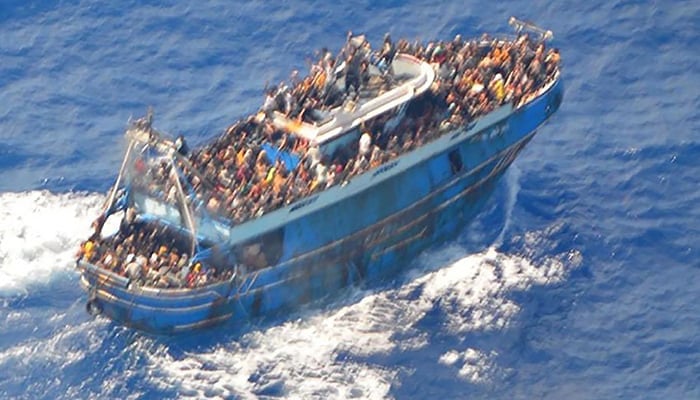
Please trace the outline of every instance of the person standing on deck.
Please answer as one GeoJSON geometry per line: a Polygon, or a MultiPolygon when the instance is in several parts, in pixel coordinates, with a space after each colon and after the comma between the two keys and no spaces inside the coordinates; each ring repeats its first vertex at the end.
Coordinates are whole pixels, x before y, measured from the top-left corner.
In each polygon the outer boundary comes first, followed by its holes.
{"type": "Polygon", "coordinates": [[[355,97],[359,97],[359,94],[361,82],[361,64],[362,60],[357,51],[353,49],[353,52],[346,58],[345,77],[345,90],[346,94],[350,94],[350,88],[352,87],[355,93],[355,97]]]}
{"type": "Polygon", "coordinates": [[[261,111],[266,117],[270,118],[275,110],[276,106],[276,99],[275,97],[277,88],[273,86],[273,87],[267,90],[265,99],[262,108],[261,106],[261,111]]]}
{"type": "Polygon", "coordinates": [[[396,55],[397,51],[396,47],[392,41],[389,33],[385,33],[383,44],[379,54],[378,67],[382,73],[388,76],[392,76],[392,72],[391,65],[396,55]]]}
{"type": "Polygon", "coordinates": [[[368,159],[372,144],[371,135],[367,129],[363,129],[363,132],[359,140],[359,157],[368,159]]]}
{"type": "Polygon", "coordinates": [[[175,147],[178,153],[184,156],[188,156],[189,152],[189,147],[186,142],[184,136],[185,135],[179,134],[175,141],[175,147]]]}

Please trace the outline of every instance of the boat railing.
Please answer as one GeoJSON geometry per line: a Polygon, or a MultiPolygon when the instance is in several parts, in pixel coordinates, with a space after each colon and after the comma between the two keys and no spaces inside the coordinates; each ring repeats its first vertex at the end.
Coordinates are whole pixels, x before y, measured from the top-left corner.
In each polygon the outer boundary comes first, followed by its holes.
{"type": "Polygon", "coordinates": [[[129,284],[129,279],[113,272],[100,267],[84,260],[78,260],[76,264],[77,268],[93,275],[98,282],[97,286],[101,286],[107,283],[113,283],[116,287],[127,288],[129,284]]]}
{"type": "Polygon", "coordinates": [[[518,109],[538,98],[543,94],[547,92],[553,86],[554,86],[559,79],[560,75],[560,71],[557,69],[554,74],[548,77],[544,84],[536,91],[523,97],[521,100],[514,108],[518,109]]]}
{"type": "Polygon", "coordinates": [[[246,274],[238,288],[238,291],[237,291],[240,295],[244,295],[248,293],[248,292],[252,287],[257,279],[259,272],[260,271],[255,271],[254,273],[250,274],[246,274]],[[244,290],[243,289],[244,286],[246,286],[244,290]]]}

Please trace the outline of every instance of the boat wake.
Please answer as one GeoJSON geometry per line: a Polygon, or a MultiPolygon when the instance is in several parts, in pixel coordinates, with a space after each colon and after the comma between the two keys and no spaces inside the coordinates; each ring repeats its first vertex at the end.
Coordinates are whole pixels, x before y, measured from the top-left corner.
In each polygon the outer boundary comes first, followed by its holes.
{"type": "Polygon", "coordinates": [[[582,260],[578,252],[541,256],[532,246],[547,248],[547,240],[554,240],[548,230],[522,235],[525,256],[501,253],[495,245],[475,254],[456,243],[425,253],[408,268],[412,271],[388,289],[367,291],[355,290],[325,309],[306,309],[288,321],[265,327],[254,327],[239,336],[229,334],[222,326],[205,333],[217,337],[213,345],[196,346],[199,335],[184,338],[153,337],[85,315],[81,290],[77,287],[62,295],[34,293],[45,291],[48,281],[64,286],[70,283],[56,277],[72,269],[72,259],[79,240],[88,234],[90,222],[104,197],[96,194],[53,194],[45,192],[0,193],[0,215],[7,223],[0,230],[0,290],[3,297],[0,362],[0,370],[13,370],[12,379],[0,379],[0,395],[22,392],[37,398],[89,393],[102,398],[124,398],[127,394],[172,393],[181,398],[253,398],[271,396],[299,398],[387,398],[424,368],[440,369],[450,377],[479,385],[492,381],[502,374],[498,350],[469,339],[487,333],[507,332],[521,309],[513,294],[538,286],[560,282],[582,260]],[[12,298],[24,292],[28,300],[13,303],[12,298]],[[54,379],[44,379],[49,368],[54,379]]]}
{"type": "MultiPolygon", "coordinates": [[[[356,303],[259,331],[248,332],[240,339],[205,352],[176,355],[163,351],[148,355],[153,382],[194,398],[218,396],[253,397],[268,395],[282,395],[294,398],[387,398],[399,374],[412,374],[411,366],[402,366],[395,355],[435,346],[434,329],[451,337],[464,337],[470,333],[506,329],[520,308],[509,296],[512,292],[526,290],[533,285],[545,285],[561,281],[572,267],[570,255],[549,259],[538,266],[519,256],[501,254],[492,247],[478,254],[465,255],[463,249],[453,246],[423,255],[419,263],[429,269],[450,263],[444,267],[427,272],[418,272],[400,287],[371,294],[357,293],[356,303]],[[448,263],[457,256],[459,261],[448,263]],[[434,326],[435,317],[441,322],[434,326]]],[[[455,376],[473,383],[487,382],[497,370],[497,353],[473,348],[458,341],[456,348],[446,348],[432,358],[434,364],[453,371],[455,376]]]]}
{"type": "Polygon", "coordinates": [[[29,286],[33,283],[49,281],[55,273],[71,268],[74,263],[74,255],[80,241],[89,235],[91,222],[97,214],[104,196],[93,194],[89,195],[77,193],[53,194],[46,191],[32,191],[19,193],[0,193],[0,219],[3,223],[0,232],[0,297],[4,298],[19,295],[26,294],[29,286]]]}

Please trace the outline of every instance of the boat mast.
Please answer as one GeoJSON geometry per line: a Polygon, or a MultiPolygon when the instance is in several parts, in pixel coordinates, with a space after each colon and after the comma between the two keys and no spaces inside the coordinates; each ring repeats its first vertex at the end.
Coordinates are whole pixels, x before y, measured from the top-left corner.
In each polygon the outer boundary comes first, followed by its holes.
{"type": "Polygon", "coordinates": [[[126,168],[128,160],[130,159],[131,153],[135,145],[135,140],[130,140],[126,150],[125,155],[120,168],[119,173],[107,199],[103,207],[103,215],[107,213],[113,206],[114,202],[126,168]]]}
{"type": "Polygon", "coordinates": [[[171,168],[170,170],[171,178],[174,182],[176,188],[177,196],[181,204],[180,208],[184,214],[184,219],[187,226],[191,233],[191,254],[195,254],[197,244],[195,223],[183,189],[181,184],[179,175],[177,172],[177,167],[175,163],[175,158],[171,152],[170,163],[171,168]]]}

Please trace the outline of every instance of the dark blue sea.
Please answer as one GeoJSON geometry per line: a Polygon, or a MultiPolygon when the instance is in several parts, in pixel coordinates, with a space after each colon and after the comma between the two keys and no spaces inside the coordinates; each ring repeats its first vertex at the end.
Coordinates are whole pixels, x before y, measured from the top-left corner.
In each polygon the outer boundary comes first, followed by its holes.
{"type": "Polygon", "coordinates": [[[420,399],[700,399],[700,4],[697,0],[467,1],[176,1],[0,0],[0,399],[138,399],[169,398],[420,399]],[[309,307],[289,316],[240,328],[227,324],[205,331],[173,337],[148,335],[87,315],[73,257],[116,176],[124,147],[123,130],[129,118],[142,116],[153,105],[156,127],[174,135],[184,133],[195,146],[217,135],[231,123],[260,107],[264,85],[285,79],[294,68],[305,72],[316,48],[339,49],[348,30],[365,33],[376,44],[384,33],[421,40],[511,31],[506,21],[512,14],[554,31],[553,45],[561,50],[566,94],[561,108],[515,161],[480,215],[450,242],[438,245],[406,265],[406,273],[381,288],[356,288],[327,304],[309,307]]]}

